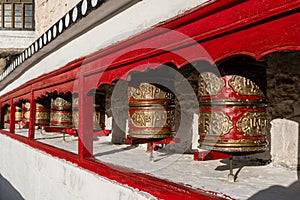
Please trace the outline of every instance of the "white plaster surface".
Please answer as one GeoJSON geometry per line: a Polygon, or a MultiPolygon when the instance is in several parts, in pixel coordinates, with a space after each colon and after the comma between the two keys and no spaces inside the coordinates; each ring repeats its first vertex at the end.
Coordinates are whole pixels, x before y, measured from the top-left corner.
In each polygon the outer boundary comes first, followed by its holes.
{"type": "MultiPolygon", "coordinates": [[[[188,185],[195,188],[200,188],[209,191],[217,192],[219,196],[228,195],[233,198],[238,199],[249,199],[253,200],[272,199],[280,200],[285,199],[294,200],[298,200],[300,195],[300,172],[272,164],[264,165],[258,162],[253,162],[242,160],[237,157],[234,161],[234,168],[233,173],[237,175],[237,180],[234,184],[227,181],[227,176],[229,172],[228,160],[194,161],[192,154],[179,154],[173,153],[164,149],[154,152],[154,162],[149,161],[149,155],[144,145],[137,146],[123,145],[115,145],[111,144],[111,136],[106,137],[95,137],[93,153],[95,157],[103,162],[110,163],[135,169],[141,172],[147,173],[159,178],[165,179],[174,182],[188,185]]],[[[63,141],[62,134],[56,133],[45,133],[41,134],[36,130],[36,137],[37,141],[57,147],[76,153],[78,140],[77,137],[67,136],[66,141],[63,141]]],[[[20,129],[17,134],[27,135],[27,130],[20,129]]]]}
{"type": "Polygon", "coordinates": [[[0,92],[0,96],[14,89],[28,81],[41,75],[61,68],[70,62],[76,59],[90,54],[120,41],[124,40],[149,28],[155,25],[178,15],[207,1],[208,0],[191,0],[187,1],[177,0],[145,0],[138,3],[119,14],[82,35],[64,46],[55,52],[50,54],[0,92]]]}
{"type": "Polygon", "coordinates": [[[76,5],[81,0],[37,0],[39,1],[35,1],[35,21],[36,25],[35,38],[37,38],[40,36],[47,30],[62,17],[66,13],[76,5]]]}
{"type": "MultiPolygon", "coordinates": [[[[117,183],[104,178],[82,169],[64,160],[55,158],[42,152],[36,150],[26,145],[16,141],[4,135],[0,135],[0,144],[1,148],[0,153],[0,172],[3,177],[10,182],[13,187],[19,192],[24,199],[33,200],[82,200],[86,199],[91,200],[95,199],[116,200],[123,200],[128,199],[136,200],[155,199],[154,197],[148,194],[126,186],[117,183]]],[[[0,194],[0,200],[4,195],[5,194],[0,194]]]]}
{"type": "Polygon", "coordinates": [[[296,169],[299,161],[300,161],[299,154],[298,156],[299,150],[299,138],[299,124],[296,122],[290,120],[284,119],[275,119],[271,121],[272,128],[271,126],[271,150],[272,162],[276,165],[281,165],[292,169],[296,169]]]}
{"type": "Polygon", "coordinates": [[[25,31],[7,30],[0,30],[0,48],[3,49],[13,49],[20,48],[18,49],[27,48],[34,40],[34,31],[25,31]]]}

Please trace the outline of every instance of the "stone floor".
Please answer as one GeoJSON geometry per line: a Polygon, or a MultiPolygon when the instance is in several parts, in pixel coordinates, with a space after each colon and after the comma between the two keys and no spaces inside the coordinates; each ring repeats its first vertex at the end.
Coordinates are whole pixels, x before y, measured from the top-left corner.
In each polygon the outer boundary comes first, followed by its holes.
{"type": "MultiPolygon", "coordinates": [[[[187,154],[171,153],[167,147],[154,152],[154,160],[150,161],[148,152],[145,145],[134,146],[126,145],[115,145],[111,144],[111,137],[94,137],[94,156],[101,161],[115,164],[135,169],[141,172],[147,173],[160,178],[169,180],[173,182],[184,184],[194,188],[199,188],[220,193],[220,195],[225,194],[233,198],[240,199],[300,199],[300,189],[299,172],[280,167],[275,166],[271,163],[268,164],[257,161],[244,160],[239,157],[234,157],[234,173],[237,179],[234,183],[228,182],[227,176],[229,172],[229,168],[228,159],[205,161],[193,161],[193,154],[187,154]]],[[[47,133],[36,130],[36,140],[40,142],[64,149],[71,152],[77,153],[77,145],[78,141],[77,137],[67,136],[64,142],[62,133],[47,133]]],[[[16,134],[27,135],[27,130],[19,129],[16,134]]]]}

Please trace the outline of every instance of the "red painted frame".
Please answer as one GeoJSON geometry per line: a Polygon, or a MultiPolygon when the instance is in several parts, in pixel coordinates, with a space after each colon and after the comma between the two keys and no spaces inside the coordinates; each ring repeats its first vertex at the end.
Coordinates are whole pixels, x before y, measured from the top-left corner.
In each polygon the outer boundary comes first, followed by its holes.
{"type": "Polygon", "coordinates": [[[250,56],[258,60],[273,52],[285,50],[300,50],[300,27],[299,0],[267,0],[263,1],[255,0],[242,1],[232,0],[220,0],[208,3],[183,15],[161,24],[154,28],[123,42],[106,48],[98,52],[74,61],[59,69],[32,80],[0,97],[0,105],[10,104],[12,109],[11,116],[11,125],[14,124],[14,103],[24,99],[30,100],[31,106],[29,131],[28,139],[14,134],[14,126],[11,126],[10,133],[0,130],[1,133],[57,157],[65,159],[93,172],[119,182],[147,192],[163,199],[216,199],[220,198],[211,193],[162,180],[122,167],[102,163],[92,157],[93,142],[92,119],[89,124],[83,123],[83,119],[92,118],[92,97],[88,96],[88,92],[103,84],[112,84],[112,82],[121,78],[132,70],[144,71],[150,68],[156,68],[165,63],[173,63],[179,68],[193,61],[205,60],[213,64],[231,56],[240,55],[250,56]],[[79,93],[79,123],[78,134],[79,138],[78,155],[34,141],[34,130],[35,104],[34,100],[52,91],[63,92],[69,91],[79,93]],[[187,36],[191,40],[179,40],[175,37],[168,37],[168,30],[172,30],[187,36]],[[210,58],[195,53],[199,48],[199,44],[209,53],[210,58]],[[159,48],[145,48],[149,44],[159,48]]]}

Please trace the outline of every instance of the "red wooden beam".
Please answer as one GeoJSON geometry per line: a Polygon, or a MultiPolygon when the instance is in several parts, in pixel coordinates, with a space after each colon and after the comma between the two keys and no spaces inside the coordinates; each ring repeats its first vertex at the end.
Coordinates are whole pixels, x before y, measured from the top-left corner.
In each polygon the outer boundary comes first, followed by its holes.
{"type": "Polygon", "coordinates": [[[4,116],[3,109],[3,105],[0,101],[0,129],[3,129],[4,123],[4,116]]]}
{"type": "Polygon", "coordinates": [[[93,96],[89,96],[87,95],[88,91],[86,89],[85,79],[86,78],[81,75],[79,78],[78,83],[78,92],[79,90],[78,99],[78,115],[79,113],[78,122],[78,152],[79,160],[83,161],[84,160],[93,156],[93,106],[94,100],[93,96]]]}
{"type": "Polygon", "coordinates": [[[10,133],[15,133],[15,116],[16,106],[15,108],[13,97],[10,102],[10,122],[9,120],[10,128],[10,133]]]}
{"type": "Polygon", "coordinates": [[[203,161],[212,160],[225,159],[232,158],[232,156],[233,155],[224,153],[213,151],[204,151],[200,152],[194,152],[194,160],[197,161],[203,161]]]}
{"type": "Polygon", "coordinates": [[[35,129],[36,107],[36,103],[34,99],[35,99],[34,92],[35,91],[31,91],[30,104],[30,119],[29,123],[28,138],[29,139],[33,140],[35,136],[35,129]]]}
{"type": "Polygon", "coordinates": [[[45,152],[51,155],[65,160],[73,163],[80,167],[91,171],[99,175],[118,182],[148,193],[160,199],[181,200],[193,200],[197,199],[210,200],[224,199],[231,200],[232,198],[224,194],[220,194],[210,191],[203,190],[198,188],[192,188],[188,186],[171,182],[166,180],[160,179],[144,173],[141,173],[135,170],[124,167],[119,166],[102,162],[93,158],[89,159],[78,159],[78,156],[75,154],[34,140],[30,140],[27,138],[16,134],[12,134],[6,131],[0,130],[0,134],[6,135],[11,138],[26,144],[34,148],[45,152]]]}

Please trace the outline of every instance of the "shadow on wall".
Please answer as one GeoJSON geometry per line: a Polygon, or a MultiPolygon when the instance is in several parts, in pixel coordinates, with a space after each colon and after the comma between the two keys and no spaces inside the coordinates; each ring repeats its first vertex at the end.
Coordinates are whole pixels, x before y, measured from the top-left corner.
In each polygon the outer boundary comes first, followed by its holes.
{"type": "MultiPolygon", "coordinates": [[[[300,52],[298,51],[288,51],[286,52],[279,52],[268,55],[264,58],[267,64],[267,97],[269,101],[268,112],[270,119],[270,121],[277,118],[297,122],[298,124],[298,132],[294,136],[298,135],[298,139],[294,144],[299,146],[294,150],[298,152],[297,162],[297,180],[287,187],[276,185],[272,186],[267,189],[258,192],[249,199],[253,200],[260,199],[286,199],[293,200],[300,199],[300,129],[300,73],[299,69],[300,59],[299,60],[300,52]]],[[[287,152],[286,158],[294,157],[287,152]]],[[[293,142],[290,137],[288,141],[293,142]]]]}
{"type": "Polygon", "coordinates": [[[299,200],[300,186],[300,182],[298,181],[296,181],[288,187],[279,186],[279,185],[272,186],[265,190],[263,190],[252,196],[249,200],[262,200],[264,199],[281,200],[285,199],[290,200],[299,200]]]}
{"type": "Polygon", "coordinates": [[[0,174],[0,200],[24,200],[24,199],[21,195],[7,180],[0,174]]]}

